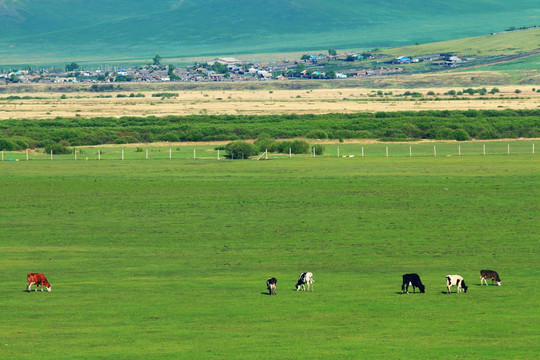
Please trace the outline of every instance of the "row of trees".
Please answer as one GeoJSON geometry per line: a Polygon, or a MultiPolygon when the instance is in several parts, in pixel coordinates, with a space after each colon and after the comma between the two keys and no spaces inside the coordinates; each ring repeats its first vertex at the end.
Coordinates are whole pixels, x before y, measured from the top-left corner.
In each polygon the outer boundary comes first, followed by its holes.
{"type": "MultiPolygon", "coordinates": [[[[266,133],[269,138],[356,139],[404,140],[411,139],[453,139],[457,140],[511,138],[531,138],[540,137],[540,110],[507,110],[501,111],[487,110],[483,111],[469,110],[464,111],[380,112],[375,113],[308,115],[236,116],[232,115],[214,116],[125,117],[121,118],[60,118],[49,120],[5,120],[0,123],[0,138],[10,142],[23,141],[29,148],[43,147],[49,142],[57,142],[64,141],[71,146],[115,143],[200,141],[256,139],[266,133]]],[[[266,140],[265,148],[274,149],[276,145],[266,140]]],[[[115,88],[105,88],[97,87],[94,91],[108,91],[115,88]]],[[[175,93],[164,93],[160,96],[175,96],[175,93]]]]}

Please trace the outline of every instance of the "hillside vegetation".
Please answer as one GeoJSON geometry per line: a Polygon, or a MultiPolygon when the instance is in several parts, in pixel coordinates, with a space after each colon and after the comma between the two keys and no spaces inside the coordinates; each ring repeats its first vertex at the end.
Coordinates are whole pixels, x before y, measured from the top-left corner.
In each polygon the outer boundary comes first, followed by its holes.
{"type": "Polygon", "coordinates": [[[514,26],[531,26],[540,23],[540,8],[532,1],[479,0],[474,2],[459,0],[453,2],[413,0],[403,3],[388,0],[370,1],[345,0],[338,3],[327,0],[275,0],[271,1],[225,0],[156,0],[150,6],[143,0],[113,2],[102,0],[89,2],[78,0],[68,2],[57,0],[42,2],[26,0],[5,0],[0,3],[0,45],[3,49],[2,63],[37,63],[73,60],[88,60],[149,59],[157,53],[167,57],[293,51],[307,49],[387,47],[444,40],[484,34],[514,26]]]}

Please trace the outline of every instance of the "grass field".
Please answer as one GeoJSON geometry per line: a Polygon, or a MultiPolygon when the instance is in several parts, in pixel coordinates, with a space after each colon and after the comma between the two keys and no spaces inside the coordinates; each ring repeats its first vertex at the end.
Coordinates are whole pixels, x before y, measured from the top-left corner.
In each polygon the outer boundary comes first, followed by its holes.
{"type": "Polygon", "coordinates": [[[0,240],[0,262],[2,286],[0,293],[0,359],[89,359],[118,358],[141,359],[253,359],[257,358],[294,359],[362,358],[535,359],[539,351],[538,287],[533,284],[540,274],[538,254],[540,167],[536,154],[517,155],[416,157],[316,158],[301,157],[266,161],[143,161],[25,161],[0,163],[0,240]],[[25,274],[44,271],[52,285],[52,293],[25,293],[25,274]],[[400,295],[401,274],[418,271],[426,287],[426,294],[400,295]],[[445,275],[460,273],[470,287],[466,294],[445,295],[445,275]],[[293,286],[302,271],[314,272],[315,292],[295,292],[293,286]],[[499,271],[503,286],[479,286],[479,270],[486,268],[499,271]],[[277,296],[266,296],[265,280],[272,275],[278,279],[277,296]]]}

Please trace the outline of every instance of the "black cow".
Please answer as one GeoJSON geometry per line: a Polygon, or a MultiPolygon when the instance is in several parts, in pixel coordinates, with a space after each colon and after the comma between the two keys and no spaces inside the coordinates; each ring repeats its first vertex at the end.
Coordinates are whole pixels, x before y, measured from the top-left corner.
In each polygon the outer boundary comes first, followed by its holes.
{"type": "Polygon", "coordinates": [[[269,292],[269,295],[275,295],[276,293],[276,291],[277,279],[273,277],[271,278],[269,278],[266,283],[267,284],[267,288],[269,292]]]}
{"type": "Polygon", "coordinates": [[[488,278],[492,280],[492,285],[495,280],[497,282],[497,286],[501,286],[501,281],[497,272],[492,270],[481,270],[481,285],[482,285],[484,281],[487,287],[487,280],[488,278]]]}
{"type": "Polygon", "coordinates": [[[414,273],[410,274],[404,274],[403,277],[403,281],[401,291],[403,293],[406,286],[406,291],[408,295],[409,291],[408,293],[408,287],[411,286],[413,287],[413,293],[415,293],[415,288],[418,287],[420,291],[420,293],[425,293],[425,287],[422,283],[418,274],[414,273]]]}

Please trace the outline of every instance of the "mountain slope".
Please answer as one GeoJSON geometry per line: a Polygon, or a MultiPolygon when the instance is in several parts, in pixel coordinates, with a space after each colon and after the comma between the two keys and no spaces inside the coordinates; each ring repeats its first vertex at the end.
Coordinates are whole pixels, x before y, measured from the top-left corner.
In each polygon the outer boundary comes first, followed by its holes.
{"type": "Polygon", "coordinates": [[[0,64],[9,62],[64,61],[71,59],[105,60],[110,59],[147,59],[158,53],[166,57],[175,57],[240,53],[296,51],[311,49],[389,47],[478,35],[501,30],[507,27],[540,24],[540,10],[536,0],[516,0],[511,3],[505,0],[456,0],[452,2],[416,0],[401,2],[390,0],[343,0],[338,3],[327,0],[154,0],[151,5],[141,0],[97,0],[90,2],[78,0],[0,0],[0,64]]]}

